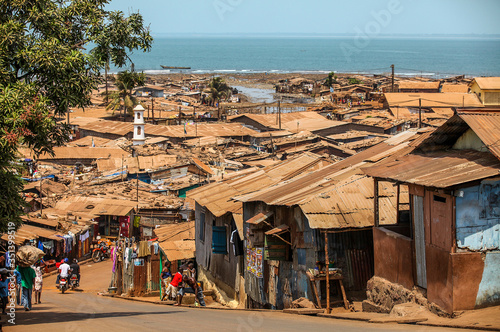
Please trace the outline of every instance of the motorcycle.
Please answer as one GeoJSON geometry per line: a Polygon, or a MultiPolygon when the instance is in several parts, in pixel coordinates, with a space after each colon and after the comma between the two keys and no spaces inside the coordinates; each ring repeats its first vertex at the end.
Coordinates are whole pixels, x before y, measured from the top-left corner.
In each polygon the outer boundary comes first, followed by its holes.
{"type": "Polygon", "coordinates": [[[72,274],[70,279],[70,283],[69,284],[72,290],[75,290],[78,286],[79,288],[78,276],[76,274],[72,274]]]}
{"type": "Polygon", "coordinates": [[[92,253],[92,259],[94,263],[96,263],[110,257],[110,252],[109,247],[102,243],[101,243],[98,248],[95,248],[92,253]]]}
{"type": "Polygon", "coordinates": [[[64,293],[68,288],[67,279],[68,278],[62,277],[61,277],[59,283],[59,288],[62,293],[63,295],[64,293]]]}

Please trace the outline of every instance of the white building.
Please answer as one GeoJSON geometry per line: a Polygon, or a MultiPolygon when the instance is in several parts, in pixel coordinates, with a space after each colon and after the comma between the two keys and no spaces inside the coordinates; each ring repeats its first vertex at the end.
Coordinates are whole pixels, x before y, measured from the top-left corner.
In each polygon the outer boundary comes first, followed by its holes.
{"type": "Polygon", "coordinates": [[[134,113],[134,128],[133,141],[133,145],[141,145],[145,144],[145,137],[144,128],[145,130],[144,113],[145,109],[139,104],[133,109],[134,113]]]}

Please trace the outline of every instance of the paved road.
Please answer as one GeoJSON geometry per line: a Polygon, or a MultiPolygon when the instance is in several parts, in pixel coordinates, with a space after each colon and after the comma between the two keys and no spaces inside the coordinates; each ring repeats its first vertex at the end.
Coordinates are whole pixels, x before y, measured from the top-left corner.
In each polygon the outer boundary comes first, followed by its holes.
{"type": "MultiPolygon", "coordinates": [[[[150,331],[250,331],[350,331],[354,332],[383,331],[451,331],[453,330],[421,326],[386,324],[382,325],[317,317],[299,316],[274,312],[221,310],[179,307],[153,304],[102,297],[97,295],[97,290],[106,289],[110,279],[110,262],[105,262],[82,267],[82,285],[84,292],[70,292],[62,294],[53,287],[54,277],[50,277],[45,280],[42,304],[35,305],[32,311],[26,312],[19,307],[16,313],[16,326],[4,324],[4,331],[142,331],[146,329],[150,331]]],[[[6,322],[4,316],[1,322],[6,322]]]]}

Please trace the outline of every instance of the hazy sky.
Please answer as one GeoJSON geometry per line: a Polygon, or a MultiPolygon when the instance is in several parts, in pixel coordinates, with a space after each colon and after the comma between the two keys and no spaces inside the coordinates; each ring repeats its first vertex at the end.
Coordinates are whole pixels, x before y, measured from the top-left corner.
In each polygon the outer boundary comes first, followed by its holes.
{"type": "Polygon", "coordinates": [[[153,35],[182,33],[197,34],[215,33],[220,34],[230,33],[263,34],[299,33],[312,34],[356,34],[361,31],[372,35],[393,34],[500,34],[500,0],[351,0],[347,1],[329,0],[298,1],[294,0],[189,0],[185,1],[163,0],[113,0],[107,8],[121,10],[127,13],[138,10],[144,16],[145,22],[150,24],[153,35]]]}

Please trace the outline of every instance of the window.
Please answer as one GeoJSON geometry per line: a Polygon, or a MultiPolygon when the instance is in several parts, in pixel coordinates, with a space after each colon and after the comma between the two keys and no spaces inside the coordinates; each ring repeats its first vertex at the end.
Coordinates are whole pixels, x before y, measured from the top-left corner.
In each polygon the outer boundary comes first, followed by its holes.
{"type": "Polygon", "coordinates": [[[141,119],[141,115],[140,112],[137,112],[137,119],[140,120],[141,119]]]}
{"type": "Polygon", "coordinates": [[[434,201],[439,202],[446,203],[446,197],[436,196],[438,195],[433,195],[433,197],[434,201]]]}
{"type": "Polygon", "coordinates": [[[205,213],[201,213],[200,216],[199,223],[200,221],[199,228],[199,239],[204,242],[205,238],[205,213]]]}
{"type": "Polygon", "coordinates": [[[227,254],[227,241],[226,226],[213,226],[212,239],[212,252],[215,254],[227,254]]]}
{"type": "Polygon", "coordinates": [[[141,128],[139,125],[137,128],[137,135],[141,135],[141,131],[142,133],[141,128]]]}

